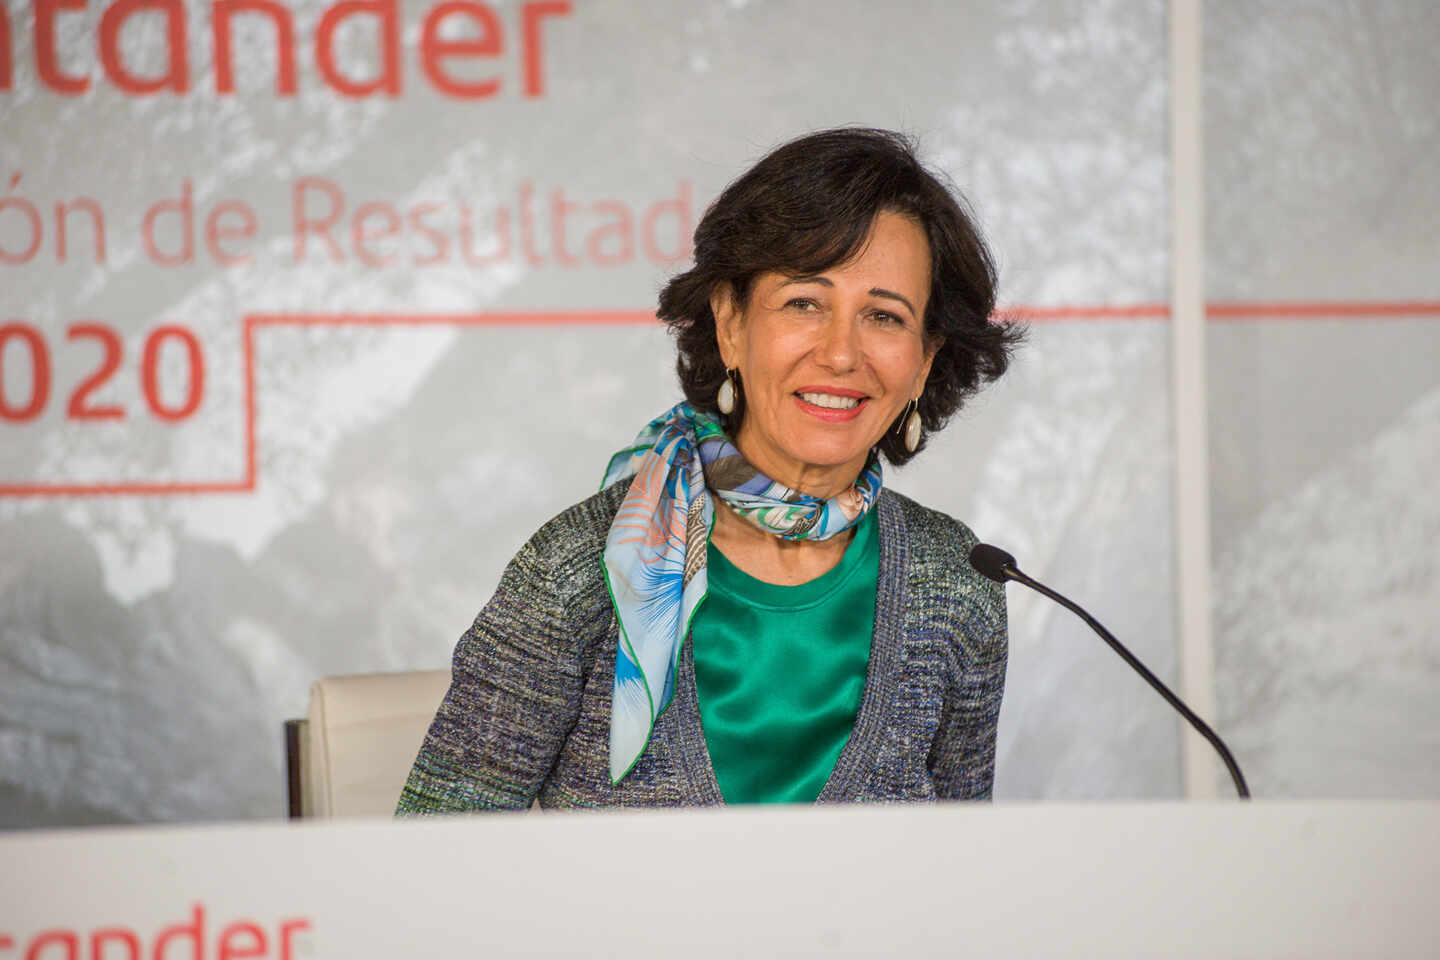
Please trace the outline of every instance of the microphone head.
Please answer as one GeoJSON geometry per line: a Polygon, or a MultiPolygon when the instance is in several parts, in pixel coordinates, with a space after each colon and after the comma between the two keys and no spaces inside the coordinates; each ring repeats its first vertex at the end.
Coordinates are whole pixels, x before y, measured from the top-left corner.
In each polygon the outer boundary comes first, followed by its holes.
{"type": "Polygon", "coordinates": [[[1011,578],[1006,569],[1016,569],[1015,558],[1007,552],[990,544],[978,543],[970,552],[969,559],[974,569],[989,579],[1002,584],[1011,578]]]}

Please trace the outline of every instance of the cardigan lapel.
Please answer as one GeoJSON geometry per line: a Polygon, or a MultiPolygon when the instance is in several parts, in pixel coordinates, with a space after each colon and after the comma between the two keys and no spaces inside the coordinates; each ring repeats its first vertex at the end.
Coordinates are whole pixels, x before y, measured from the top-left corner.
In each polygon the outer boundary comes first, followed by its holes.
{"type": "Polygon", "coordinates": [[[681,729],[680,748],[686,773],[690,781],[691,795],[698,803],[723,805],[724,801],[705,738],[699,707],[691,637],[687,634],[682,653],[676,688],[676,702],[671,708],[680,707],[681,729]]]}
{"type": "Polygon", "coordinates": [[[816,802],[821,803],[852,801],[859,798],[869,773],[873,770],[895,706],[902,648],[909,552],[909,538],[901,507],[889,491],[883,491],[876,503],[880,548],[880,561],[871,651],[860,706],[852,732],[816,802]]]}

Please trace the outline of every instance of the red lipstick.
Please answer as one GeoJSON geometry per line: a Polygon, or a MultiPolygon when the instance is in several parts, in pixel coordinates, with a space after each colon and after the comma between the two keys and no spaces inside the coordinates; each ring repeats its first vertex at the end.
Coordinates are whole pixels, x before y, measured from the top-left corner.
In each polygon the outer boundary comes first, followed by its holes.
{"type": "Polygon", "coordinates": [[[838,423],[852,421],[860,415],[868,402],[868,396],[862,392],[846,388],[808,385],[796,390],[794,397],[801,410],[809,415],[825,422],[838,423]],[[810,403],[801,397],[801,393],[816,393],[842,397],[854,398],[859,401],[853,408],[843,409],[824,407],[810,403]]]}

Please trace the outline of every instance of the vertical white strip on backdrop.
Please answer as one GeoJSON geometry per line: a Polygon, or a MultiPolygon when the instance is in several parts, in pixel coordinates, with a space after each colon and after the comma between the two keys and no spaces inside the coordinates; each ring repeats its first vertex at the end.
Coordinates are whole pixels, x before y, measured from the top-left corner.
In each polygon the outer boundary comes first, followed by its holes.
{"type": "MultiPolygon", "coordinates": [[[[1201,0],[1171,0],[1169,7],[1171,192],[1172,200],[1171,278],[1172,380],[1175,456],[1176,589],[1181,697],[1205,719],[1214,716],[1210,579],[1210,542],[1205,321],[1203,123],[1201,71],[1202,27],[1201,0]]],[[[1181,741],[1186,795],[1193,799],[1211,798],[1216,794],[1212,749],[1199,735],[1185,727],[1181,741]]]]}
{"type": "Polygon", "coordinates": [[[1208,413],[1216,719],[1259,797],[1440,796],[1440,502],[1432,492],[1440,460],[1440,241],[1434,212],[1440,208],[1440,116],[1433,107],[1440,74],[1433,41],[1440,36],[1440,6],[1393,0],[1358,5],[1206,0],[1204,46],[1208,413]]]}

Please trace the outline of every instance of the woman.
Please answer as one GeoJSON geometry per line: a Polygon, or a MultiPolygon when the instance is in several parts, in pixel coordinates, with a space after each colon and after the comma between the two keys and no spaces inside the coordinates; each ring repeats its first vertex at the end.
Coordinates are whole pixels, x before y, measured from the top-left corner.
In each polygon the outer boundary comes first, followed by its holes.
{"type": "Polygon", "coordinates": [[[980,384],[1003,373],[1020,332],[990,322],[996,277],[989,253],[955,197],[919,164],[906,140],[882,130],[840,129],[800,138],[775,150],[723,192],[695,231],[695,267],[667,284],[658,311],[677,337],[684,402],[660,417],[611,462],[602,491],[548,522],[508,565],[498,590],[456,647],[451,684],[399,800],[400,813],[544,806],[669,805],[989,797],[1007,650],[1004,593],[967,564],[974,537],[964,525],[883,488],[880,456],[897,466],[910,460],[980,384]]]}

